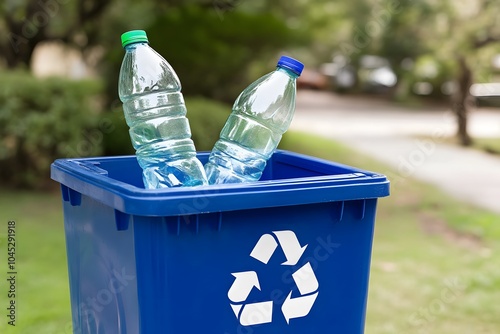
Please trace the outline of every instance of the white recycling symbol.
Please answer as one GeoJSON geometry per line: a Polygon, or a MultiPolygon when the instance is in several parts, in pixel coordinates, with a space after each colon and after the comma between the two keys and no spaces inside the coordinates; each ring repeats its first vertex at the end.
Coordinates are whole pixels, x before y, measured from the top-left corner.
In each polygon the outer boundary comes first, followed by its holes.
{"type": "MultiPolygon", "coordinates": [[[[272,322],[273,301],[268,301],[252,303],[244,303],[250,294],[253,288],[261,289],[257,273],[253,271],[240,272],[232,273],[235,279],[228,292],[228,297],[232,303],[230,304],[241,325],[248,326],[268,323],[272,322]]],[[[282,305],[281,310],[288,324],[290,323],[290,319],[304,317],[308,315],[313,306],[318,295],[319,284],[310,263],[308,262],[292,274],[294,281],[301,295],[292,299],[292,290],[288,295],[282,305]]],[[[301,246],[294,232],[289,230],[282,231],[273,231],[274,236],[270,234],[266,234],[262,235],[253,249],[250,256],[267,265],[279,244],[282,248],[287,260],[281,265],[291,266],[295,266],[299,261],[307,246],[301,246]]]]}

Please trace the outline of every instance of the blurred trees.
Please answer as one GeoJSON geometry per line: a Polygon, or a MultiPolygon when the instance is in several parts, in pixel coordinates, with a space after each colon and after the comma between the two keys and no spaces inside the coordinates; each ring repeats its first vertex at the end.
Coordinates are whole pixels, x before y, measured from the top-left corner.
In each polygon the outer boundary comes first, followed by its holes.
{"type": "Polygon", "coordinates": [[[500,10],[500,2],[492,0],[459,1],[446,0],[436,5],[440,10],[435,16],[435,23],[433,31],[428,43],[429,47],[436,52],[436,57],[442,57],[454,63],[454,75],[455,87],[452,99],[452,109],[457,117],[457,135],[462,145],[469,146],[472,142],[467,130],[467,114],[471,103],[470,88],[475,81],[483,82],[491,79],[486,73],[491,71],[491,63],[494,54],[500,52],[499,44],[500,40],[500,18],[498,14],[500,10]],[[484,59],[482,55],[484,51],[489,57],[484,59]]]}
{"type": "MultiPolygon", "coordinates": [[[[263,3],[259,5],[248,3],[246,8],[244,0],[193,0],[189,1],[171,0],[146,0],[139,2],[130,0],[8,0],[0,10],[0,56],[8,68],[29,67],[34,48],[41,43],[48,41],[59,41],[79,49],[87,54],[98,48],[104,55],[100,67],[108,87],[109,104],[116,100],[116,82],[123,53],[120,43],[120,33],[133,29],[146,29],[152,46],[169,60],[180,76],[186,93],[205,96],[231,102],[248,81],[248,73],[261,63],[267,67],[275,61],[277,51],[298,40],[297,36],[293,36],[283,16],[276,15],[278,10],[268,11],[270,6],[263,3]],[[263,61],[271,58],[272,62],[263,61]]],[[[281,8],[294,8],[283,3],[281,8]]]]}
{"type": "MultiPolygon", "coordinates": [[[[348,2],[334,5],[323,4],[323,14],[335,10],[335,22],[325,26],[326,29],[337,29],[337,33],[330,32],[330,38],[326,39],[317,32],[312,43],[321,45],[333,53],[345,56],[355,66],[360,56],[368,54],[377,55],[388,59],[399,78],[398,91],[408,91],[412,88],[404,82],[420,59],[433,60],[435,69],[433,76],[440,79],[440,84],[450,79],[453,83],[450,102],[457,119],[457,135],[463,145],[471,145],[471,139],[467,131],[467,114],[471,103],[470,88],[473,82],[484,82],[490,79],[492,56],[500,52],[500,2],[493,0],[445,0],[441,1],[429,0],[414,1],[410,0],[352,0],[348,2]]],[[[311,16],[313,20],[322,20],[321,16],[311,16]]],[[[439,86],[434,89],[442,90],[439,86]]]]}
{"type": "Polygon", "coordinates": [[[113,0],[78,0],[74,1],[64,0],[6,0],[0,8],[0,32],[2,32],[0,40],[0,53],[3,57],[8,68],[23,66],[28,69],[33,52],[37,45],[42,42],[56,40],[82,48],[94,45],[98,42],[99,26],[100,20],[113,0]]]}

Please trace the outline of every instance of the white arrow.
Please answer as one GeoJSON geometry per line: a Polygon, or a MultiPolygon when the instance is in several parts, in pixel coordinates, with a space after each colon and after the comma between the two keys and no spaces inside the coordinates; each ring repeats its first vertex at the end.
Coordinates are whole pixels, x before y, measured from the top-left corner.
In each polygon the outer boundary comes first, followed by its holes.
{"type": "Polygon", "coordinates": [[[267,301],[263,302],[249,304],[245,305],[241,313],[240,320],[240,324],[244,326],[248,326],[260,324],[268,323],[272,322],[272,313],[273,301],[267,301]]]}
{"type": "Polygon", "coordinates": [[[303,317],[307,315],[310,311],[319,293],[319,292],[313,293],[315,294],[294,298],[292,300],[291,296],[292,292],[290,292],[282,306],[282,311],[285,318],[288,324],[289,324],[290,319],[303,317]]]}
{"type": "Polygon", "coordinates": [[[319,288],[319,284],[317,280],[313,270],[309,262],[292,274],[293,278],[301,295],[309,294],[315,291],[319,288]]]}
{"type": "Polygon", "coordinates": [[[272,232],[276,235],[280,244],[287,259],[282,265],[288,265],[292,266],[297,264],[300,258],[308,245],[301,247],[301,246],[294,232],[292,231],[286,230],[284,231],[276,231],[272,232]]]}
{"type": "Polygon", "coordinates": [[[257,273],[253,271],[248,271],[244,272],[233,273],[231,274],[236,278],[228,292],[229,299],[233,302],[242,302],[246,300],[254,286],[260,290],[260,286],[258,278],[257,273]]]}
{"type": "Polygon", "coordinates": [[[252,257],[260,261],[266,265],[273,254],[278,245],[276,241],[273,236],[268,234],[263,234],[255,246],[250,255],[252,257]]]}

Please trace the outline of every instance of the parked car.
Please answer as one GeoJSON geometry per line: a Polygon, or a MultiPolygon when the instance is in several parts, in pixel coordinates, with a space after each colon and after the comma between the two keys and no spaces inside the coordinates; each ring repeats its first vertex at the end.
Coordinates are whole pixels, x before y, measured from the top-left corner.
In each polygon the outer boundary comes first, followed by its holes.
{"type": "Polygon", "coordinates": [[[334,89],[341,91],[351,90],[357,87],[363,92],[380,93],[385,93],[393,89],[397,83],[397,77],[390,65],[388,60],[382,57],[371,55],[365,55],[360,58],[358,64],[353,64],[344,56],[336,55],[331,63],[323,64],[321,68],[324,75],[329,77],[334,89]]]}
{"type": "Polygon", "coordinates": [[[500,107],[500,83],[477,83],[472,85],[470,89],[470,93],[473,97],[477,106],[500,107]]]}
{"type": "Polygon", "coordinates": [[[318,71],[312,70],[305,68],[300,76],[297,80],[297,85],[298,89],[305,89],[324,90],[328,88],[328,82],[327,77],[318,71]]]}

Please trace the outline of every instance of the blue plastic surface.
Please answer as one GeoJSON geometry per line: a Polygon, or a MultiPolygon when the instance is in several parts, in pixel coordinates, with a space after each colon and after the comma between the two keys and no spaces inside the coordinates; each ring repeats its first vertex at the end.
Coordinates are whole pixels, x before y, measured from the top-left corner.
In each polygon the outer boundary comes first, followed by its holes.
{"type": "MultiPolygon", "coordinates": [[[[284,151],[277,151],[270,160],[261,181],[245,184],[234,184],[155,190],[143,189],[141,171],[134,156],[56,160],[52,166],[52,178],[61,184],[63,201],[74,333],[148,333],[268,334],[363,333],[368,285],[371,250],[377,198],[389,195],[389,183],[385,176],[322,160],[284,151]]],[[[199,154],[200,160],[205,162],[209,154],[199,154]]]]}

